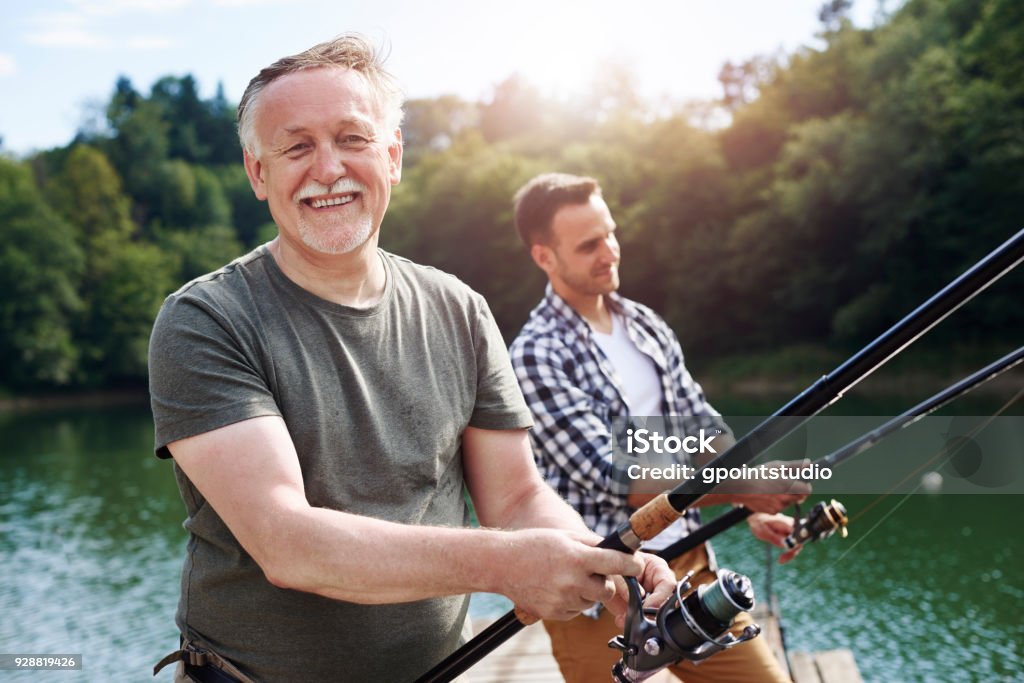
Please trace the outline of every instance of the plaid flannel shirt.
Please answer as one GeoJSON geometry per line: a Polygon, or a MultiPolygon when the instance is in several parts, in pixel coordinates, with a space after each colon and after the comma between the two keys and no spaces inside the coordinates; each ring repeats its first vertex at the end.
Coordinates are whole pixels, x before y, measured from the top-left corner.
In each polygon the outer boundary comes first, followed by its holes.
{"type": "MultiPolygon", "coordinates": [[[[546,481],[580,513],[585,523],[599,535],[607,536],[625,522],[634,510],[628,504],[629,482],[623,471],[612,466],[611,419],[630,415],[624,392],[612,366],[592,338],[590,325],[548,285],[544,299],[538,304],[509,350],[517,377],[535,421],[531,436],[536,462],[546,481]]],[[[640,351],[652,359],[660,376],[663,392],[663,415],[719,417],[685,367],[682,351],[675,334],[661,318],[649,308],[613,293],[606,297],[611,309],[624,320],[627,334],[640,351]]],[[[692,508],[683,517],[683,531],[688,534],[701,525],[698,513],[692,508]]]]}

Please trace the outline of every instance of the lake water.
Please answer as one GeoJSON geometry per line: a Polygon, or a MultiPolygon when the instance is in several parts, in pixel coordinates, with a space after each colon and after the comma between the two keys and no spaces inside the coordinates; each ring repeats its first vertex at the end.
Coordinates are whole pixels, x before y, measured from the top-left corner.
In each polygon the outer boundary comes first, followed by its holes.
{"type": "MultiPolygon", "coordinates": [[[[182,528],[183,510],[169,464],[152,456],[152,427],[147,409],[143,406],[26,414],[0,414],[0,653],[82,654],[83,671],[0,672],[0,681],[148,681],[154,663],[177,645],[173,620],[186,535],[182,528]]],[[[852,649],[866,681],[1024,681],[1024,536],[1019,525],[1021,496],[917,496],[907,497],[852,496],[844,499],[853,520],[849,539],[834,538],[806,549],[795,563],[773,570],[773,586],[780,601],[790,649],[815,650],[843,647],[852,649]]],[[[764,549],[740,528],[715,539],[721,565],[749,574],[764,598],[764,549]]],[[[499,614],[507,607],[499,600],[477,600],[473,612],[499,614]]],[[[157,680],[171,680],[165,670],[157,680]]]]}

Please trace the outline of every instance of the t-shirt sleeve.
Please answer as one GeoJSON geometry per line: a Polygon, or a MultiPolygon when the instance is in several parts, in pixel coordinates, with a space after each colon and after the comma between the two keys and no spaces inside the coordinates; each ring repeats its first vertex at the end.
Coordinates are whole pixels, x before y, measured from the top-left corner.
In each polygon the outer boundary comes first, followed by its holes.
{"type": "Polygon", "coordinates": [[[151,404],[155,427],[155,448],[157,456],[168,459],[171,455],[167,448],[169,443],[255,417],[280,414],[280,410],[259,367],[257,352],[235,325],[207,302],[184,293],[168,298],[159,313],[152,332],[149,351],[149,377],[151,404]]]}
{"type": "Polygon", "coordinates": [[[475,406],[469,422],[470,426],[485,429],[511,429],[528,428],[533,425],[532,417],[523,397],[514,373],[504,341],[486,303],[480,298],[478,304],[474,334],[474,344],[476,351],[477,379],[477,393],[475,406]]]}

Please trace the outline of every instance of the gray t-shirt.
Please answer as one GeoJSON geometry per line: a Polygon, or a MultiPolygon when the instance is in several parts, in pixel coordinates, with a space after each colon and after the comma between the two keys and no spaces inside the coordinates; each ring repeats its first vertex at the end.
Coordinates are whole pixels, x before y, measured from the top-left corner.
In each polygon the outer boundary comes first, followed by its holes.
{"type": "MultiPolygon", "coordinates": [[[[370,309],[354,309],[322,300],[287,279],[264,245],[218,271],[191,282],[167,299],[156,321],[150,345],[150,387],[158,456],[169,457],[168,443],[257,416],[280,415],[286,423],[300,459],[309,504],[407,524],[464,526],[469,515],[463,496],[461,434],[467,426],[489,429],[526,428],[532,421],[512,371],[503,342],[484,299],[452,276],[381,251],[388,278],[382,300],[370,309]]],[[[468,602],[467,595],[391,605],[360,605],[273,586],[176,464],[175,474],[189,516],[184,525],[190,533],[177,618],[179,627],[261,681],[413,681],[458,645],[468,602]]]]}

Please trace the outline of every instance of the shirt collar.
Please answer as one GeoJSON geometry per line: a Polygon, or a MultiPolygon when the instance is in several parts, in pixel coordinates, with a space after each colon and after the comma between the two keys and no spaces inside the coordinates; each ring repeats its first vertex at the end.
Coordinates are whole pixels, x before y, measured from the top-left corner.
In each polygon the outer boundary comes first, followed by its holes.
{"type": "MultiPolygon", "coordinates": [[[[561,322],[573,328],[576,332],[585,334],[589,336],[591,329],[590,325],[585,318],[572,308],[559,294],[555,292],[550,282],[545,287],[545,304],[561,322]]],[[[624,316],[628,315],[623,299],[616,291],[604,296],[610,310],[615,314],[624,316]]]]}

